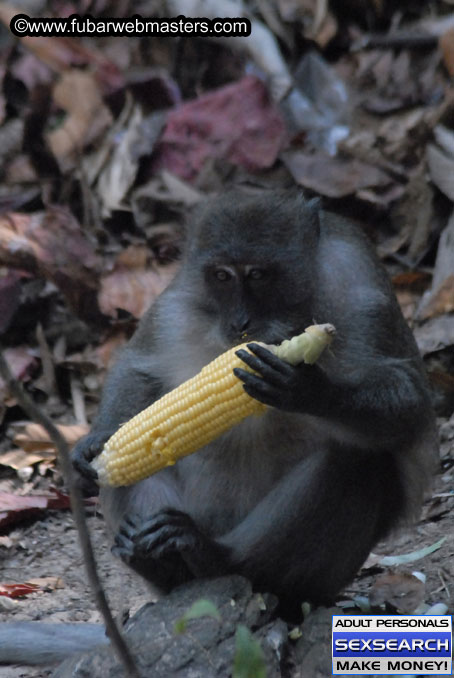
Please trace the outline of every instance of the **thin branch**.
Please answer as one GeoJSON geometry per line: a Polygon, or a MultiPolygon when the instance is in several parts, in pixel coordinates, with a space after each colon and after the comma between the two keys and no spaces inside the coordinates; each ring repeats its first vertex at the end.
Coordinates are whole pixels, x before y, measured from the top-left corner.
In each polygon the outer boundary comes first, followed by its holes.
{"type": "Polygon", "coordinates": [[[98,575],[94,554],[86,522],[84,504],[82,495],[75,483],[68,444],[52,421],[37,406],[25,391],[20,383],[12,374],[0,348],[0,374],[6,383],[9,390],[30,418],[43,426],[57,449],[63,475],[67,487],[69,491],[73,516],[78,531],[79,539],[89,582],[93,592],[97,606],[104,620],[105,626],[112,645],[130,678],[140,678],[136,664],[123,637],[114,620],[98,575]]]}

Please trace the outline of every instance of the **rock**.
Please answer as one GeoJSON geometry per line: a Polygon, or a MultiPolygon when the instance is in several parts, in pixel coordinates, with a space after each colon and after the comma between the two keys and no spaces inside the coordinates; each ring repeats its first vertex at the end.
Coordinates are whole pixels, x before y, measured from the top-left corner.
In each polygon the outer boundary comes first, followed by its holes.
{"type": "MultiPolygon", "coordinates": [[[[287,625],[281,620],[271,620],[278,600],[270,594],[252,594],[250,582],[239,576],[229,576],[210,580],[195,580],[176,589],[156,603],[143,606],[126,624],[124,633],[142,675],[159,678],[231,678],[235,649],[235,633],[238,624],[243,624],[249,628],[262,647],[266,661],[268,678],[281,677],[281,664],[287,641],[287,625]],[[174,625],[193,604],[201,598],[210,600],[220,613],[221,621],[208,616],[188,621],[184,634],[175,634],[174,625]]],[[[76,656],[62,663],[53,674],[53,678],[124,678],[124,670],[110,646],[97,649],[85,654],[76,656]]]]}
{"type": "Polygon", "coordinates": [[[341,613],[339,608],[317,608],[305,620],[301,628],[302,636],[296,643],[292,652],[292,659],[295,664],[295,668],[291,678],[327,678],[332,676],[332,658],[331,654],[332,644],[332,615],[341,613]]]}

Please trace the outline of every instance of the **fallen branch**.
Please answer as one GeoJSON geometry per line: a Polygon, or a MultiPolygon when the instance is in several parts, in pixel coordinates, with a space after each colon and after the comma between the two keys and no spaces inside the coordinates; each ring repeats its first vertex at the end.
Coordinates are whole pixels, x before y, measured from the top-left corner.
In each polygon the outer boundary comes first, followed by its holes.
{"type": "Polygon", "coordinates": [[[88,579],[94,595],[97,606],[103,618],[108,635],[115,650],[127,673],[130,678],[140,678],[138,670],[134,660],[124,639],[115,622],[99,578],[92,546],[86,522],[84,504],[82,495],[75,483],[68,445],[66,441],[52,421],[37,406],[23,388],[19,381],[13,376],[3,355],[3,351],[0,346],[0,374],[12,395],[16,398],[19,404],[31,419],[45,428],[57,450],[63,476],[70,495],[72,511],[78,533],[85,564],[88,579]]]}

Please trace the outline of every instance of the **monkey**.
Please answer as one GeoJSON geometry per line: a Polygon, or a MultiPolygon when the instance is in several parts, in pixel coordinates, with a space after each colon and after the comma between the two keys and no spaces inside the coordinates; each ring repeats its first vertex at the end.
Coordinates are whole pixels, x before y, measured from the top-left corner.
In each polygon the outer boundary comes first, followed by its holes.
{"type": "Polygon", "coordinates": [[[402,315],[387,274],[363,230],[349,220],[323,208],[318,199],[307,200],[296,190],[269,190],[259,197],[235,188],[206,202],[190,219],[180,270],[170,285],[143,316],[133,337],[122,351],[106,379],[98,413],[91,430],[73,449],[73,463],[90,495],[97,491],[96,474],[90,463],[122,423],[189,378],[224,351],[247,341],[251,352],[239,350],[238,356],[255,374],[239,368],[234,371],[247,393],[268,406],[264,415],[248,418],[202,449],[131,487],[101,488],[100,498],[106,522],[113,536],[112,552],[164,593],[191,579],[237,573],[250,579],[256,590],[275,593],[280,601],[279,613],[291,622],[301,618],[301,602],[328,606],[353,578],[375,544],[397,527],[416,518],[433,471],[437,452],[434,415],[422,361],[411,332],[402,315]],[[279,359],[261,344],[275,344],[298,334],[315,321],[336,326],[335,339],[316,364],[291,366],[279,359]]]}
{"type": "Polygon", "coordinates": [[[346,219],[323,209],[318,200],[305,200],[298,191],[269,190],[262,198],[237,189],[211,200],[192,218],[181,268],[173,282],[148,311],[108,377],[93,430],[74,449],[74,465],[85,479],[96,480],[89,463],[120,424],[196,373],[219,354],[247,339],[251,353],[242,349],[237,354],[256,374],[238,368],[234,371],[248,394],[270,407],[262,417],[249,417],[200,451],[130,487],[101,489],[101,502],[114,539],[113,552],[164,592],[192,578],[238,573],[248,577],[257,589],[274,592],[290,617],[305,600],[328,605],[356,573],[374,545],[398,525],[417,516],[436,453],[434,417],[421,359],[411,332],[402,315],[387,274],[363,231],[346,219]],[[331,349],[314,365],[289,366],[257,342],[275,344],[301,332],[314,321],[333,324],[337,330],[331,349]]]}

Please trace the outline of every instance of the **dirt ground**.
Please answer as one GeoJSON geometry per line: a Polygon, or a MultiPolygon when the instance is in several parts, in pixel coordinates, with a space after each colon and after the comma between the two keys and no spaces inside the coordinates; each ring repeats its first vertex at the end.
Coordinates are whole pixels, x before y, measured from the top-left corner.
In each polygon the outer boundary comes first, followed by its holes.
{"type": "MultiPolygon", "coordinates": [[[[76,532],[70,513],[66,511],[49,512],[45,517],[18,526],[8,534],[12,542],[9,548],[0,547],[2,579],[6,581],[22,582],[39,577],[61,577],[61,587],[48,592],[34,593],[24,598],[13,601],[0,597],[0,621],[41,620],[49,622],[99,622],[100,617],[87,584],[76,532]]],[[[426,577],[424,601],[430,604],[441,602],[447,604],[451,613],[454,609],[454,499],[452,492],[454,449],[454,425],[444,427],[446,441],[442,443],[443,471],[437,475],[432,495],[425,504],[422,519],[417,525],[382,543],[375,549],[376,553],[394,555],[416,551],[445,538],[443,545],[433,553],[409,565],[387,568],[379,567],[364,569],[343,593],[339,600],[350,600],[356,595],[367,595],[376,578],[384,572],[405,572],[422,571],[426,577]]],[[[133,613],[144,603],[154,599],[154,595],[144,582],[131,572],[110,554],[109,538],[105,531],[103,520],[99,510],[92,508],[88,521],[97,557],[99,572],[112,607],[117,616],[133,613]]],[[[0,678],[34,678],[49,676],[52,668],[17,667],[0,667],[0,678]]],[[[0,481],[0,490],[12,491],[17,481],[9,480],[0,481]]]]}

